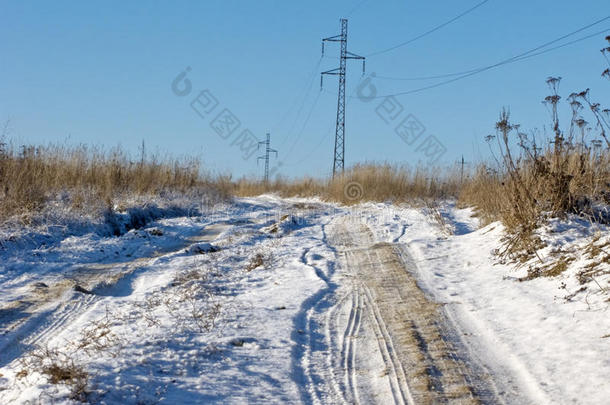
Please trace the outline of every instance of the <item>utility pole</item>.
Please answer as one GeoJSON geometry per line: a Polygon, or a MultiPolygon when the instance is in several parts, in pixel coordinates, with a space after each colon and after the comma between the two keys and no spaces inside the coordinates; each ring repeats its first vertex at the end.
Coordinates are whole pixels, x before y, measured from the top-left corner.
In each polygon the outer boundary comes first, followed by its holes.
{"type": "Polygon", "coordinates": [[[463,181],[464,165],[465,163],[463,155],[462,154],[461,161],[461,172],[460,179],[460,183],[461,185],[463,181]]]}
{"type": "Polygon", "coordinates": [[[270,153],[275,153],[276,159],[277,157],[277,150],[273,149],[270,148],[270,133],[266,133],[266,141],[262,141],[258,142],[259,149],[261,145],[265,145],[265,155],[257,157],[257,161],[264,158],[265,162],[264,182],[268,184],[269,174],[269,157],[270,153]]]}
{"type": "Polygon", "coordinates": [[[462,154],[461,159],[462,160],[457,163],[460,164],[461,168],[460,173],[460,186],[463,182],[464,176],[464,166],[469,164],[471,162],[467,162],[464,160],[464,156],[462,154]]]}
{"type": "Polygon", "coordinates": [[[144,165],[145,157],[145,143],[144,139],[142,139],[141,148],[141,161],[140,163],[142,167],[144,165]]]}
{"type": "Polygon", "coordinates": [[[365,68],[365,58],[347,51],[347,33],[348,19],[341,19],[341,34],[331,37],[322,39],[322,55],[324,55],[324,46],[325,42],[340,42],[340,67],[332,70],[321,72],[321,80],[320,85],[322,89],[324,75],[339,75],[339,80],[338,101],[337,108],[336,131],[334,152],[333,171],[333,178],[339,171],[342,175],[344,168],[345,145],[344,143],[345,135],[345,106],[346,63],[347,59],[357,59],[363,61],[363,75],[365,68]]]}

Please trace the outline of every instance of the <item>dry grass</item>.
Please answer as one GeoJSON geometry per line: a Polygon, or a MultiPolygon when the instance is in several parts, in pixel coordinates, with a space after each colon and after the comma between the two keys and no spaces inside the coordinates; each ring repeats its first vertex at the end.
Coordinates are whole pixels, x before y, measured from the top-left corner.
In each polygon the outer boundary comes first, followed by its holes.
{"type": "Polygon", "coordinates": [[[538,155],[530,154],[533,149],[525,150],[511,162],[504,162],[500,165],[480,165],[471,179],[465,183],[460,193],[460,199],[466,204],[476,206],[482,215],[490,219],[502,219],[506,225],[513,228],[530,222],[534,227],[544,211],[558,218],[568,213],[576,213],[598,221],[605,221],[604,213],[594,209],[595,204],[610,204],[610,150],[587,146],[566,144],[556,149],[554,140],[541,151],[537,145],[538,155]]]}
{"type": "Polygon", "coordinates": [[[484,218],[493,220],[500,219],[512,235],[507,246],[507,253],[524,252],[532,255],[538,247],[538,241],[533,232],[549,217],[563,217],[568,214],[575,214],[596,222],[609,223],[610,217],[607,208],[610,203],[610,148],[605,131],[609,129],[607,121],[600,121],[597,133],[587,127],[587,122],[582,118],[583,100],[590,105],[593,116],[609,113],[589,101],[588,91],[570,95],[569,100],[573,113],[568,130],[561,130],[557,111],[560,98],[557,92],[559,79],[551,78],[547,81],[553,93],[545,99],[551,112],[553,133],[550,141],[540,142],[535,133],[527,134],[520,130],[520,126],[511,122],[509,111],[503,111],[496,125],[497,135],[488,137],[496,162],[494,166],[484,165],[478,168],[473,178],[466,183],[460,193],[460,199],[464,204],[476,206],[484,218]]]}
{"type": "MultiPolygon", "coordinates": [[[[610,223],[608,208],[610,201],[610,110],[593,101],[589,90],[570,94],[567,99],[571,112],[567,127],[562,129],[560,124],[559,109],[561,97],[558,90],[561,78],[551,77],[546,80],[551,92],[543,101],[551,116],[551,135],[542,141],[536,132],[526,133],[518,125],[511,122],[509,112],[504,109],[496,125],[496,134],[487,137],[495,160],[495,165],[482,165],[461,191],[460,199],[464,204],[476,206],[486,220],[500,219],[507,227],[510,234],[505,252],[525,258],[535,253],[541,242],[535,235],[535,231],[548,216],[563,217],[569,214],[575,214],[596,222],[610,223]]],[[[609,48],[602,48],[602,52],[610,67],[609,48]]],[[[610,80],[610,72],[607,68],[601,75],[610,80]]],[[[561,265],[550,273],[561,273],[561,265]]],[[[606,39],[610,44],[610,35],[606,39]]]]}
{"type": "Polygon", "coordinates": [[[26,378],[33,374],[39,374],[45,377],[48,383],[66,385],[70,390],[70,399],[85,402],[88,395],[89,374],[85,370],[83,366],[76,362],[73,355],[57,349],[52,349],[48,347],[40,347],[30,352],[20,360],[21,364],[21,368],[17,375],[18,378],[26,378]]]}
{"type": "Polygon", "coordinates": [[[252,256],[249,260],[245,267],[245,271],[249,272],[260,267],[267,269],[271,268],[274,261],[274,257],[272,253],[268,251],[261,250],[252,256]]]}
{"type": "Polygon", "coordinates": [[[289,181],[282,179],[267,183],[253,180],[241,179],[235,183],[233,194],[240,196],[248,196],[271,192],[287,197],[310,197],[317,196],[324,200],[337,202],[348,205],[366,201],[384,201],[397,202],[412,201],[424,199],[439,199],[457,196],[459,191],[460,179],[446,171],[438,169],[425,169],[421,168],[412,170],[407,167],[387,164],[359,164],[347,170],[343,175],[327,180],[321,180],[308,178],[289,181]]]}
{"type": "Polygon", "coordinates": [[[214,179],[201,173],[199,160],[195,158],[187,158],[177,159],[153,155],[147,158],[144,153],[136,161],[118,147],[108,151],[83,145],[77,146],[50,145],[46,146],[15,146],[0,136],[0,219],[13,215],[23,215],[38,211],[48,202],[57,199],[67,200],[70,207],[76,210],[89,210],[102,204],[109,208],[119,196],[142,196],[159,195],[166,192],[184,193],[199,189],[212,190],[223,197],[227,197],[228,180],[221,178],[214,179]]]}
{"type": "Polygon", "coordinates": [[[53,145],[42,147],[16,147],[0,142],[0,219],[11,215],[35,212],[52,200],[63,197],[74,210],[89,210],[97,206],[112,207],[113,201],[124,195],[159,195],[168,192],[191,193],[195,190],[212,190],[223,198],[233,195],[248,196],[271,192],[284,196],[314,197],[349,205],[364,201],[423,202],[427,207],[435,200],[456,197],[464,205],[475,206],[485,220],[500,220],[506,225],[510,235],[506,251],[512,255],[521,255],[524,261],[541,247],[534,233],[547,216],[562,216],[572,212],[595,221],[609,221],[608,214],[595,209],[610,204],[610,151],[606,131],[610,131],[609,111],[592,102],[588,92],[574,93],[568,99],[573,112],[568,129],[561,131],[557,111],[560,98],[557,92],[558,79],[550,78],[548,82],[552,92],[545,100],[552,114],[552,137],[543,142],[534,134],[527,134],[511,121],[508,111],[503,111],[496,125],[496,135],[488,137],[495,160],[493,164],[482,165],[462,179],[456,170],[443,170],[439,168],[415,168],[386,164],[361,164],[348,169],[343,175],[330,179],[305,178],[294,180],[279,179],[268,183],[245,179],[232,182],[230,178],[202,176],[198,159],[177,159],[142,156],[135,161],[118,148],[108,151],[84,146],[72,147],[53,145]],[[586,105],[595,119],[597,132],[590,129],[581,114],[586,105]]]}
{"type": "MultiPolygon", "coordinates": [[[[584,256],[590,261],[577,275],[578,280],[582,284],[592,280],[596,282],[594,277],[605,275],[610,273],[610,253],[608,253],[610,242],[606,237],[605,240],[600,240],[602,235],[598,235],[593,238],[587,247],[583,250],[584,256]]],[[[600,286],[600,290],[606,290],[600,286]]]]}
{"type": "Polygon", "coordinates": [[[160,306],[172,317],[174,322],[172,326],[175,330],[182,329],[201,333],[212,331],[221,312],[221,305],[216,299],[214,290],[208,280],[208,271],[204,269],[192,269],[176,275],[169,290],[160,290],[154,293],[147,301],[149,316],[152,320],[154,309],[160,306]]]}
{"type": "Polygon", "coordinates": [[[253,256],[250,260],[250,262],[246,265],[245,270],[248,272],[253,270],[257,268],[258,267],[263,266],[264,262],[264,255],[261,253],[257,253],[257,254],[253,256]]]}
{"type": "Polygon", "coordinates": [[[122,348],[123,341],[112,331],[113,326],[118,323],[118,317],[114,314],[109,313],[107,309],[105,317],[98,320],[90,321],[80,332],[79,338],[71,344],[73,352],[82,352],[91,357],[99,355],[103,352],[109,353],[113,357],[118,357],[122,348]]]}

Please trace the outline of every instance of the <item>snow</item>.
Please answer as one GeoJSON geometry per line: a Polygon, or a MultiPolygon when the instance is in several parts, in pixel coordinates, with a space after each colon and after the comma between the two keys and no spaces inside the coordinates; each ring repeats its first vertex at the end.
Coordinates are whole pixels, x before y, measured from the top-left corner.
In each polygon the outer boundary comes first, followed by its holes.
{"type": "MultiPolygon", "coordinates": [[[[30,242],[20,236],[0,249],[0,403],[75,403],[69,385],[51,384],[41,372],[45,362],[32,363],[28,354],[37,347],[55,349],[88,372],[88,401],[103,403],[329,403],[340,399],[341,371],[326,355],[344,344],[340,326],[349,323],[353,276],[342,269],[337,252],[328,239],[328,226],[341,216],[369,226],[374,241],[405,244],[415,261],[412,271],[427,294],[443,306],[478,365],[491,373],[501,397],[508,403],[565,403],[604,404],[610,395],[607,377],[610,373],[610,326],[607,297],[598,286],[608,288],[608,276],[586,281],[587,290],[564,299],[580,287],[574,276],[593,260],[580,253],[596,236],[600,244],[609,236],[606,228],[597,228],[577,219],[553,223],[539,232],[548,245],[539,253],[548,261],[558,246],[576,256],[562,275],[519,282],[531,262],[516,270],[513,263],[502,263],[494,253],[502,243],[503,227],[497,222],[481,228],[471,209],[459,209],[449,201],[436,209],[368,203],[349,208],[310,199],[286,199],[267,195],[255,198],[243,198],[187,217],[183,211],[165,211],[149,217],[136,229],[121,228],[120,237],[104,230],[105,224],[80,222],[61,231],[20,230],[30,242]],[[26,367],[29,374],[17,376],[26,367]]],[[[360,401],[387,403],[392,400],[383,357],[374,334],[353,324],[359,383],[373,388],[371,392],[360,391],[360,401]]],[[[125,214],[120,224],[128,223],[134,214],[125,214]]]]}
{"type": "MultiPolygon", "coordinates": [[[[602,295],[595,283],[588,283],[588,289],[595,291],[593,295],[582,294],[571,301],[563,299],[563,284],[575,285],[574,274],[581,268],[577,262],[560,277],[550,278],[542,277],[520,283],[517,278],[524,273],[514,269],[514,264],[500,264],[495,253],[502,243],[503,227],[497,222],[478,229],[478,222],[470,209],[457,209],[449,203],[441,208],[442,217],[454,231],[452,236],[438,236],[439,232],[433,230],[434,224],[426,220],[423,214],[409,208],[395,213],[407,230],[398,240],[408,245],[417,262],[417,274],[423,288],[438,301],[446,304],[444,308],[458,323],[469,346],[506,390],[526,392],[533,402],[541,404],[576,403],[599,404],[606,403],[610,393],[607,378],[610,367],[610,338],[610,318],[608,312],[608,295],[602,295]]],[[[564,232],[557,232],[558,220],[550,225],[556,232],[543,235],[550,245],[539,253],[544,256],[555,246],[578,250],[588,242],[585,238],[601,231],[590,224],[578,220],[562,221],[564,232]]],[[[391,241],[402,228],[393,218],[380,228],[390,229],[390,235],[380,236],[381,240],[391,241]]],[[[609,280],[607,276],[597,281],[608,288],[609,280]]],[[[608,230],[602,228],[601,232],[608,236],[608,230]]],[[[370,217],[378,220],[373,213],[370,217]]]]}

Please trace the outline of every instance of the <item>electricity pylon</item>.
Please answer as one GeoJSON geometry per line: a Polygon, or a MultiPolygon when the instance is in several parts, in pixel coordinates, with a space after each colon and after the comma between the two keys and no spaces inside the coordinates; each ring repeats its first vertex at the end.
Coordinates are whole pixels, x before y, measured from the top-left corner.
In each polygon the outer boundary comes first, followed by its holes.
{"type": "Polygon", "coordinates": [[[266,141],[262,141],[258,142],[259,149],[261,145],[265,145],[265,155],[257,157],[257,161],[264,158],[265,162],[264,182],[268,184],[269,172],[269,157],[270,153],[275,153],[276,159],[278,154],[277,150],[273,149],[270,148],[270,133],[266,133],[266,141]]]}
{"type": "Polygon", "coordinates": [[[340,67],[335,69],[329,70],[321,73],[321,80],[320,84],[322,89],[324,75],[339,75],[339,80],[338,101],[337,108],[336,131],[334,152],[333,171],[333,178],[339,171],[343,174],[344,166],[345,146],[344,142],[345,136],[345,106],[346,63],[347,59],[357,59],[363,61],[363,75],[365,68],[365,57],[363,57],[347,51],[347,31],[348,19],[341,19],[341,34],[331,37],[322,39],[322,55],[324,55],[324,44],[326,41],[331,42],[340,42],[340,67]]]}

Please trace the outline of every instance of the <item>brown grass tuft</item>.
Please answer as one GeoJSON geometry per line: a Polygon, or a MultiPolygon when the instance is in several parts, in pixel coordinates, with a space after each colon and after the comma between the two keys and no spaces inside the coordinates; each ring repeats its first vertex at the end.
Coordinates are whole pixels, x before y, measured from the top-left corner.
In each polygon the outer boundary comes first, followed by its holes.
{"type": "Polygon", "coordinates": [[[62,384],[70,387],[70,398],[79,401],[86,401],[88,394],[88,389],[89,375],[80,364],[76,362],[71,354],[47,347],[40,347],[28,353],[25,357],[21,359],[21,370],[17,373],[17,377],[21,378],[25,378],[31,374],[38,373],[44,376],[50,384],[62,384]]]}

